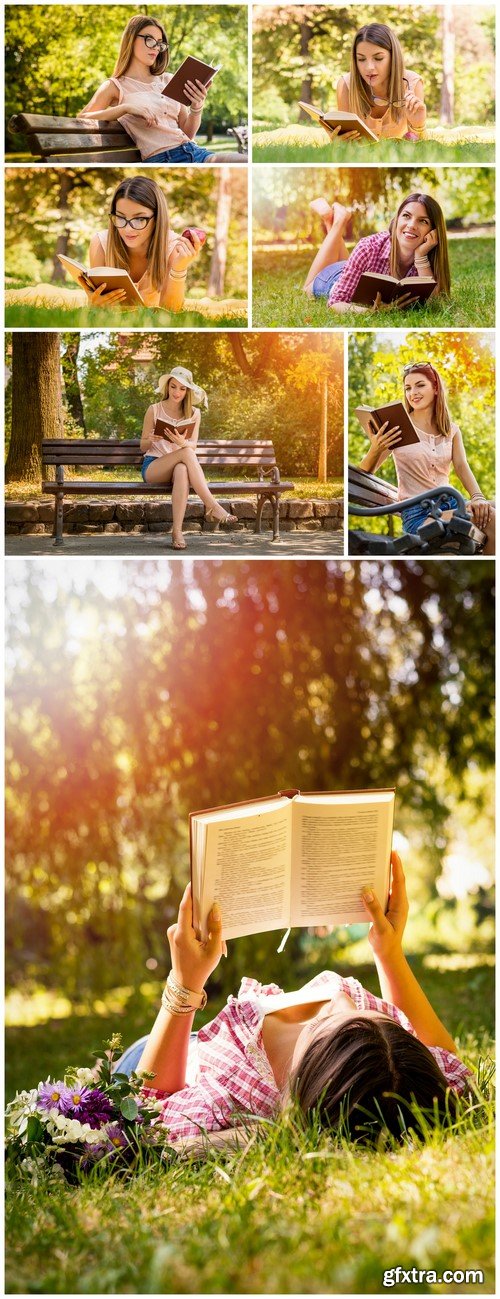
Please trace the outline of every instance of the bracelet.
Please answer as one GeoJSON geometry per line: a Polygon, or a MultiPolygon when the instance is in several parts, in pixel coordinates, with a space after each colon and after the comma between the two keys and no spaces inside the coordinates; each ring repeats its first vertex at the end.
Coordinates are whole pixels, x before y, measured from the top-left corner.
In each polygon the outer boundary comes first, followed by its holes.
{"type": "Polygon", "coordinates": [[[486,502],[487,498],[481,493],[476,493],[470,497],[471,502],[478,501],[482,501],[486,502]]]}
{"type": "Polygon", "coordinates": [[[181,281],[187,278],[187,269],[181,272],[177,272],[174,270],[169,270],[169,277],[176,281],[181,281]]]}
{"type": "Polygon", "coordinates": [[[161,1003],[164,1008],[175,1014],[188,1014],[199,1009],[204,1009],[207,1003],[207,995],[204,989],[201,993],[190,990],[176,981],[172,971],[170,971],[162,996],[161,1003]]]}

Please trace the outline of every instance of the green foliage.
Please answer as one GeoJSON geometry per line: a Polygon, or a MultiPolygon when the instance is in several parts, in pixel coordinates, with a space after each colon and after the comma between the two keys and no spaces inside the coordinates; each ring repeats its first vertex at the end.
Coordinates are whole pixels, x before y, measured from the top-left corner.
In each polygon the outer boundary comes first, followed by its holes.
{"type": "MultiPolygon", "coordinates": [[[[177,563],[111,564],[103,574],[73,575],[73,566],[45,574],[27,564],[9,583],[7,629],[7,939],[10,978],[42,981],[69,991],[112,988],[121,969],[132,984],[143,981],[146,960],[165,964],[165,930],[173,919],[188,865],[187,817],[189,810],[263,795],[280,788],[319,789],[398,785],[398,829],[408,837],[409,870],[422,904],[432,894],[446,848],[459,837],[469,845],[472,828],[458,818],[462,799],[484,829],[484,859],[488,852],[491,812],[486,796],[492,759],[492,566],[488,561],[393,565],[303,562],[199,561],[193,569],[177,563]]],[[[216,991],[229,993],[249,961],[270,976],[292,981],[303,936],[295,934],[282,957],[276,957],[276,935],[264,934],[237,944],[215,979],[216,991]]],[[[338,932],[332,938],[331,958],[338,951],[338,932]]]]}
{"type": "Polygon", "coordinates": [[[304,162],[344,164],[358,163],[383,165],[411,163],[419,167],[427,162],[434,164],[441,162],[482,163],[494,162],[495,150],[495,127],[429,128],[420,140],[378,140],[375,156],[372,142],[359,141],[354,142],[328,141],[323,129],[305,125],[288,125],[289,118],[275,115],[280,124],[279,128],[273,129],[273,121],[254,123],[252,142],[253,159],[259,163],[295,163],[304,162]]]}
{"type": "MultiPolygon", "coordinates": [[[[21,111],[62,116],[75,116],[88,102],[98,87],[113,73],[122,32],[132,13],[130,6],[113,4],[91,7],[85,5],[33,6],[9,5],[6,18],[6,118],[21,111]]],[[[168,31],[171,52],[170,65],[174,71],[188,54],[196,54],[223,65],[210,90],[203,118],[204,127],[210,120],[218,130],[247,121],[247,12],[244,6],[201,5],[194,8],[173,4],[155,6],[154,14],[168,31]]],[[[8,137],[8,149],[12,149],[12,137],[8,137]]]]}
{"type": "MultiPolygon", "coordinates": [[[[305,99],[324,111],[336,107],[336,84],[341,73],[349,71],[352,41],[357,30],[375,19],[392,27],[401,41],[407,68],[422,75],[427,108],[431,116],[439,117],[443,62],[441,36],[441,8],[434,4],[421,9],[386,4],[374,15],[372,6],[365,5],[328,7],[317,3],[302,7],[283,5],[278,7],[260,6],[254,10],[253,73],[253,115],[279,126],[283,120],[279,100],[288,105],[288,120],[299,121],[298,100],[305,99]]],[[[494,122],[494,34],[489,11],[484,6],[472,11],[453,7],[456,46],[455,69],[455,122],[494,122]]]]}

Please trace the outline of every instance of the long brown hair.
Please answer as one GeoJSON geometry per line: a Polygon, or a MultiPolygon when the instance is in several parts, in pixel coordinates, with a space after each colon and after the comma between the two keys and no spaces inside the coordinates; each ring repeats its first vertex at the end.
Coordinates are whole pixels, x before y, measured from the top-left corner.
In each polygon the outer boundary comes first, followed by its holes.
{"type": "Polygon", "coordinates": [[[356,53],[358,45],[363,41],[379,46],[391,54],[388,98],[391,120],[398,123],[404,114],[404,95],[409,83],[404,84],[404,57],[399,40],[388,25],[377,23],[372,23],[365,26],[356,33],[352,46],[349,85],[349,111],[356,113],[360,118],[366,118],[370,113],[373,103],[366,83],[362,77],[357,64],[356,53]]]}
{"type": "MultiPolygon", "coordinates": [[[[430,363],[416,363],[409,367],[405,368],[404,379],[408,373],[420,372],[434,384],[435,395],[433,416],[440,435],[448,437],[452,429],[452,423],[445,390],[443,382],[439,374],[430,363]]],[[[404,390],[404,402],[405,408],[410,415],[414,409],[409,401],[404,390]]]]}
{"type": "MultiPolygon", "coordinates": [[[[115,214],[118,201],[122,198],[134,200],[154,213],[153,229],[147,249],[148,272],[152,287],[156,290],[161,290],[167,276],[169,233],[169,222],[167,202],[163,193],[155,181],[142,176],[138,176],[121,181],[113,195],[110,216],[115,214]]],[[[127,249],[110,218],[108,228],[106,256],[110,266],[123,268],[129,270],[129,258],[127,249]]]]}
{"type": "Polygon", "coordinates": [[[431,222],[431,227],[435,230],[438,237],[438,242],[427,255],[429,260],[436,285],[437,293],[445,295],[449,294],[451,285],[446,226],[443,212],[436,200],[429,195],[415,192],[406,197],[400,204],[396,214],[390,224],[389,229],[391,234],[390,275],[399,276],[399,252],[397,240],[397,225],[400,214],[408,204],[417,202],[423,205],[431,222]]]}
{"type": "Polygon", "coordinates": [[[429,1050],[399,1024],[386,1019],[359,1016],[332,1030],[327,1029],[310,1042],[290,1079],[290,1091],[304,1115],[360,1144],[376,1144],[381,1134],[388,1133],[399,1141],[409,1129],[425,1135],[426,1128],[440,1123],[445,1126],[457,1116],[457,1095],[449,1090],[445,1078],[429,1050]]]}
{"type": "MultiPolygon", "coordinates": [[[[186,388],[185,394],[182,400],[180,408],[182,417],[188,419],[191,417],[193,410],[193,394],[191,388],[186,388]]],[[[165,390],[161,399],[166,401],[168,399],[171,376],[167,382],[165,390]]]]}
{"type": "Polygon", "coordinates": [[[136,38],[146,26],[153,26],[159,29],[167,46],[167,50],[158,53],[155,62],[149,70],[152,77],[160,75],[168,66],[170,57],[168,38],[162,24],[154,16],[136,15],[127,24],[122,36],[117,60],[112,76],[119,77],[125,75],[133,54],[133,46],[136,38]]]}

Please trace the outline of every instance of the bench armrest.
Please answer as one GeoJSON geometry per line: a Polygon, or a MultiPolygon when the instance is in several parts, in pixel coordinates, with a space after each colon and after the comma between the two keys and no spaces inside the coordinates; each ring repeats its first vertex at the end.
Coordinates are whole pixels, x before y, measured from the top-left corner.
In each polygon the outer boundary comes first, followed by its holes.
{"type": "Polygon", "coordinates": [[[348,503],[348,514],[363,517],[371,517],[384,516],[388,514],[399,513],[417,504],[423,503],[428,504],[430,513],[433,514],[433,507],[439,503],[440,498],[455,497],[457,515],[468,518],[465,504],[465,500],[461,493],[455,487],[445,486],[430,489],[413,497],[387,505],[374,507],[358,506],[348,503]]]}

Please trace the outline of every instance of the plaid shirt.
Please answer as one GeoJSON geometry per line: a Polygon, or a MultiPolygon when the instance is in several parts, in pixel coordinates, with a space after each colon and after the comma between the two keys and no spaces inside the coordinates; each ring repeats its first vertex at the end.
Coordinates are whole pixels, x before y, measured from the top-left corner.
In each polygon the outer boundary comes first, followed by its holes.
{"type": "MultiPolygon", "coordinates": [[[[328,297],[328,305],[330,306],[338,302],[352,303],[355,291],[362,274],[367,271],[390,274],[390,252],[391,238],[389,230],[362,238],[349,257],[344,269],[341,275],[334,285],[328,297]]],[[[414,263],[406,273],[407,276],[417,275],[417,270],[414,263]]]]}
{"type": "MultiPolygon", "coordinates": [[[[262,1024],[269,998],[283,992],[276,984],[262,985],[252,978],[243,978],[238,997],[229,996],[227,1006],[198,1032],[198,1066],[196,1082],[173,1094],[145,1088],[148,1093],[164,1099],[159,1118],[165,1125],[172,1140],[230,1128],[244,1114],[266,1118],[273,1116],[280,1107],[280,1095],[262,1042],[262,1024]]],[[[358,1009],[373,1009],[390,1016],[413,1036],[417,1036],[407,1017],[395,1006],[366,991],[356,979],[326,971],[319,974],[305,987],[318,990],[318,1001],[325,992],[325,1000],[343,991],[353,999],[358,1009]]],[[[471,1072],[454,1054],[441,1048],[431,1047],[431,1052],[450,1086],[460,1093],[465,1087],[471,1072]]]]}

